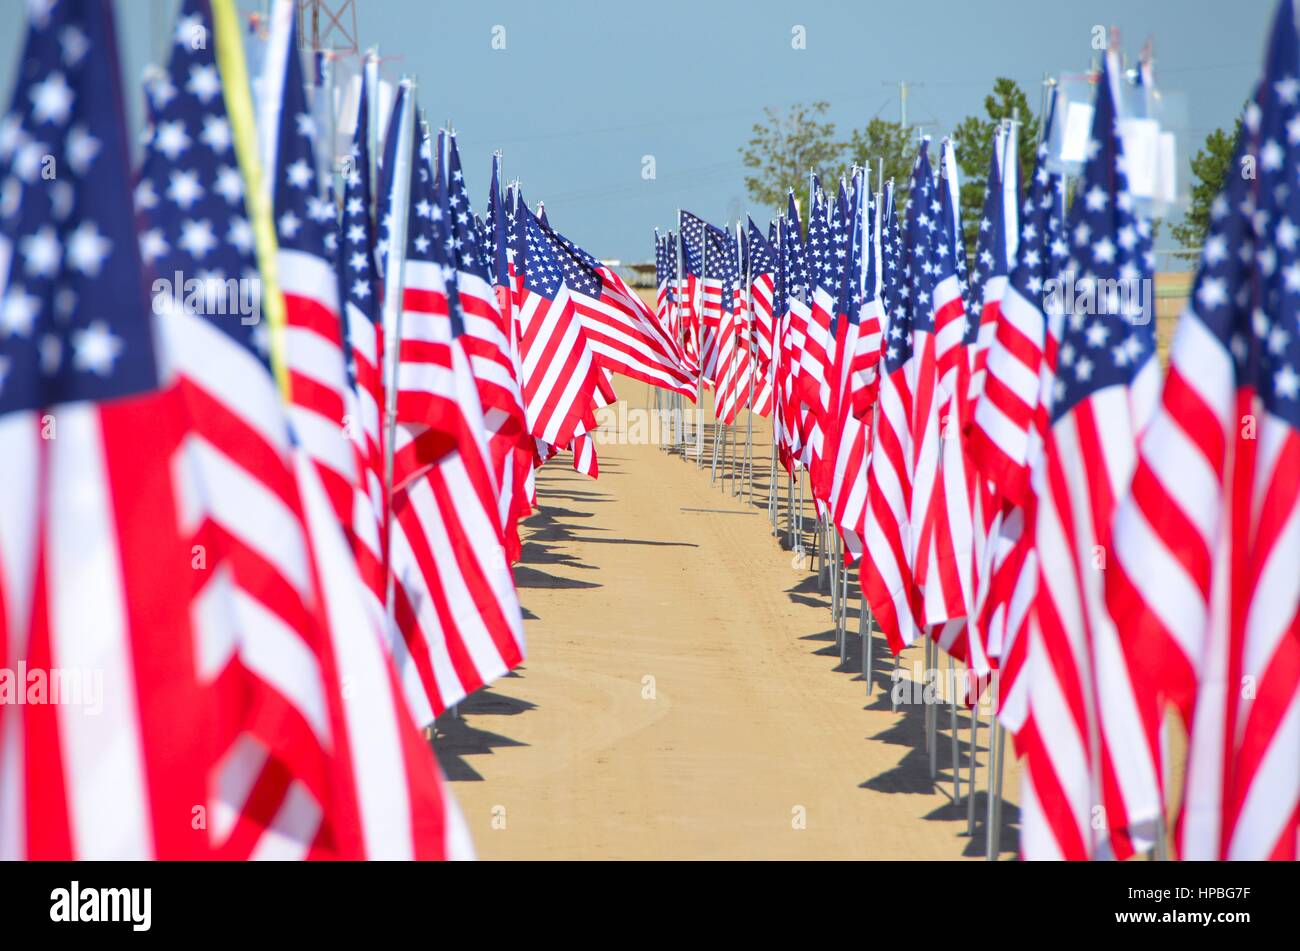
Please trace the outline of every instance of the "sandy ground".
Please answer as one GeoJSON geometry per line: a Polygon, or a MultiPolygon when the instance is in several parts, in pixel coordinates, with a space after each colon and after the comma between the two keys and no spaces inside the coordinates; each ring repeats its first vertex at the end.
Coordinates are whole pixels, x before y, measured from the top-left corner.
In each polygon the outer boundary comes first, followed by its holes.
{"type": "MultiPolygon", "coordinates": [[[[571,471],[564,454],[539,473],[539,510],[527,524],[523,557],[515,572],[526,616],[527,665],[439,720],[435,745],[484,859],[598,858],[653,859],[983,858],[988,716],[979,730],[975,835],[967,835],[968,716],[959,708],[962,801],[953,803],[950,707],[939,707],[936,779],[931,779],[919,697],[890,710],[892,662],[882,636],[875,635],[875,690],[868,698],[858,628],[856,579],[852,579],[846,661],[841,664],[829,608],[816,576],[772,536],[766,512],[771,422],[755,419],[755,498],[751,502],[710,481],[710,471],[652,444],[631,445],[626,437],[599,446],[601,476],[595,483],[571,471]]],[[[1019,771],[1008,753],[1002,857],[1015,853],[1019,771]]],[[[619,390],[633,410],[652,404],[648,387],[619,378],[619,390]]],[[[920,676],[923,651],[918,646],[902,655],[903,674],[920,676]]],[[[623,409],[632,435],[642,435],[636,413],[623,409]]]]}

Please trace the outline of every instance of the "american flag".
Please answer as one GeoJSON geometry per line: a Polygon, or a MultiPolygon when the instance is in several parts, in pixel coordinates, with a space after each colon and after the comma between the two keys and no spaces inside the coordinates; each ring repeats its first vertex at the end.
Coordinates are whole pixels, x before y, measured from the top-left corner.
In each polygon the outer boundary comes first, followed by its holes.
{"type": "MultiPolygon", "coordinates": [[[[498,488],[480,396],[482,388],[468,351],[469,325],[456,284],[454,209],[444,179],[435,180],[422,146],[412,141],[400,355],[397,371],[397,421],[414,436],[409,446],[418,446],[419,464],[394,492],[390,563],[394,578],[394,614],[401,637],[395,652],[403,689],[418,723],[425,724],[473,691],[498,678],[522,662],[525,650],[521,612],[504,545],[504,528],[499,519],[498,488]]],[[[403,107],[403,94],[393,108],[403,107]]]]}
{"type": "MultiPolygon", "coordinates": [[[[1048,335],[1041,300],[1048,281],[1057,277],[1068,257],[1069,247],[1064,234],[1064,184],[1060,175],[1049,171],[1047,145],[1039,146],[1037,164],[1022,210],[1016,261],[999,309],[998,322],[988,351],[986,379],[966,435],[975,466],[999,500],[999,523],[991,528],[981,570],[977,626],[989,655],[998,658],[1000,677],[998,700],[1000,721],[1012,732],[1018,732],[1027,714],[1021,680],[1029,639],[1023,634],[1032,620],[1031,608],[1037,583],[1037,556],[1033,547],[1033,499],[1028,486],[1028,461],[1041,443],[1048,420],[1039,393],[1052,382],[1056,343],[1048,335]]],[[[1050,131],[1052,116],[1050,104],[1046,126],[1050,131]]]]}
{"type": "Polygon", "coordinates": [[[486,263],[476,229],[455,136],[441,132],[437,168],[447,190],[453,246],[448,250],[456,268],[456,284],[460,295],[467,336],[462,340],[478,387],[500,499],[499,515],[513,558],[519,554],[517,521],[532,512],[519,453],[530,445],[518,367],[517,349],[511,339],[513,330],[507,320],[512,314],[501,309],[501,296],[494,286],[497,279],[496,268],[486,263]]]}
{"type": "Polygon", "coordinates": [[[967,437],[986,374],[988,352],[1001,318],[1001,301],[1006,292],[1018,236],[1016,217],[1019,208],[1018,161],[1014,124],[1006,124],[996,131],[985,186],[984,202],[979,226],[970,298],[976,319],[969,319],[964,341],[972,370],[964,404],[960,409],[961,450],[975,493],[972,527],[974,546],[974,597],[969,620],[968,639],[971,655],[968,661],[979,677],[987,676],[995,662],[984,620],[995,566],[1005,560],[1002,531],[1006,508],[993,483],[980,472],[967,437]]]}
{"type": "MultiPolygon", "coordinates": [[[[860,582],[878,624],[895,654],[915,640],[920,616],[920,606],[912,571],[910,510],[913,487],[913,457],[911,439],[912,392],[910,374],[913,353],[912,316],[908,270],[910,242],[903,242],[893,202],[893,182],[887,189],[882,220],[881,258],[883,267],[881,290],[886,322],[881,363],[881,380],[868,474],[867,511],[864,541],[865,556],[860,569],[860,582]]],[[[922,168],[918,159],[910,187],[913,195],[919,194],[922,168]]],[[[916,231],[916,206],[907,206],[909,232],[916,231]]]]}
{"type": "MultiPolygon", "coordinates": [[[[912,494],[908,520],[911,527],[911,549],[909,559],[915,579],[927,603],[919,623],[926,624],[943,619],[945,603],[939,577],[928,578],[930,513],[940,495],[941,424],[940,411],[942,400],[936,331],[939,326],[949,327],[961,307],[961,296],[945,232],[941,197],[931,169],[927,139],[919,152],[908,201],[907,230],[904,237],[908,250],[907,284],[908,304],[911,309],[912,351],[909,373],[912,389],[911,439],[912,459],[912,494]]],[[[960,340],[960,320],[955,333],[960,340]]]]}
{"type": "Polygon", "coordinates": [[[1150,225],[1137,214],[1128,188],[1112,86],[1118,63],[1110,62],[1100,73],[1086,163],[1067,225],[1071,259],[1060,284],[1047,289],[1047,311],[1059,343],[1054,381],[1046,398],[1050,421],[1040,455],[1033,461],[1031,483],[1037,500],[1035,534],[1039,573],[1027,677],[1029,717],[1016,739],[1027,760],[1022,797],[1022,850],[1028,858],[1114,856],[1121,859],[1152,846],[1162,811],[1160,713],[1156,697],[1135,675],[1135,640],[1121,636],[1106,606],[1103,554],[1111,548],[1111,529],[1117,503],[1127,491],[1135,464],[1137,440],[1155,409],[1160,379],[1155,344],[1151,262],[1140,236],[1150,225]]]}
{"type": "Polygon", "coordinates": [[[1141,658],[1150,689],[1175,703],[1190,731],[1187,779],[1178,830],[1178,854],[1185,859],[1297,859],[1300,814],[1300,571],[1300,264],[1295,239],[1300,203],[1294,184],[1300,157],[1295,130],[1300,127],[1300,60],[1292,1],[1283,0],[1278,9],[1261,81],[1245,115],[1232,169],[1257,156],[1257,177],[1229,174],[1214,204],[1195,288],[1177,328],[1161,402],[1143,439],[1130,493],[1115,520],[1113,562],[1107,576],[1109,602],[1127,644],[1141,658]]]}
{"type": "Polygon", "coordinates": [[[565,253],[564,265],[566,276],[578,271],[594,273],[596,294],[589,296],[590,281],[582,278],[572,281],[574,299],[596,362],[603,368],[694,399],[694,384],[679,348],[659,326],[652,311],[616,272],[557,231],[551,229],[552,236],[565,253]]]}
{"type": "MultiPolygon", "coordinates": [[[[513,245],[517,289],[522,385],[530,434],[552,446],[568,447],[580,427],[590,431],[595,425],[592,403],[604,383],[576,308],[563,265],[567,257],[537,216],[530,212],[517,191],[513,245]]],[[[595,291],[592,274],[575,269],[575,278],[586,278],[588,291],[595,291]]]]}
{"type": "Polygon", "coordinates": [[[670,235],[660,235],[656,227],[655,232],[656,295],[656,319],[666,333],[670,333],[672,300],[672,289],[675,278],[675,271],[670,260],[670,235]]]}
{"type": "Polygon", "coordinates": [[[1028,449],[1035,411],[1039,400],[1039,378],[1045,343],[1045,320],[1040,303],[1045,285],[1060,269],[1069,250],[1063,231],[1064,179],[1048,169],[1048,150],[1045,143],[1039,146],[1036,170],[1024,204],[1015,268],[1000,305],[998,322],[986,358],[986,378],[977,403],[969,435],[976,463],[985,476],[994,481],[1001,496],[1016,503],[1025,500],[1028,489],[1028,449]]]}
{"type": "Polygon", "coordinates": [[[318,589],[318,616],[329,645],[322,652],[326,683],[349,685],[329,692],[332,735],[331,834],[337,855],[390,859],[470,857],[472,849],[455,803],[443,793],[437,767],[406,706],[391,660],[387,624],[381,609],[383,594],[382,562],[364,545],[350,547],[341,528],[372,530],[377,517],[360,485],[355,447],[344,433],[347,381],[333,265],[334,207],[323,199],[311,182],[316,167],[315,133],[304,89],[293,2],[280,0],[273,9],[262,84],[262,135],[277,227],[279,279],[284,290],[288,328],[285,345],[289,376],[290,413],[296,439],[294,462],[318,589]]]}
{"type": "MultiPolygon", "coordinates": [[[[522,377],[516,302],[511,260],[513,255],[510,238],[513,226],[512,200],[501,191],[501,154],[495,152],[493,156],[486,225],[489,270],[509,345],[515,380],[519,382],[522,377]]],[[[511,562],[517,561],[521,551],[518,529],[519,522],[531,514],[535,493],[534,474],[535,442],[527,431],[525,414],[525,430],[514,447],[512,472],[501,483],[502,496],[511,498],[513,507],[508,514],[505,534],[511,562]]],[[[523,407],[523,391],[520,383],[519,396],[521,412],[523,407]]]]}
{"type": "Polygon", "coordinates": [[[249,719],[223,766],[218,786],[223,802],[212,825],[214,837],[228,855],[306,855],[328,839],[326,807],[329,802],[330,703],[324,677],[325,644],[316,620],[311,567],[297,487],[291,465],[291,436],[280,389],[271,365],[271,329],[261,310],[261,279],[254,253],[253,229],[245,215],[245,189],[216,60],[208,0],[185,0],[173,32],[167,84],[154,87],[156,123],[136,191],[143,257],[167,283],[155,285],[154,309],[160,316],[164,347],[178,375],[194,428],[177,463],[185,469],[184,527],[207,555],[206,571],[199,572],[193,599],[201,637],[214,647],[202,670],[206,678],[247,682],[249,719]]]}
{"type": "MultiPolygon", "coordinates": [[[[1029,639],[1021,635],[1032,619],[1030,610],[1037,584],[1037,558],[1034,548],[1034,500],[1028,490],[1028,462],[1048,423],[1040,403],[1040,393],[1053,377],[1054,341],[1049,339],[1041,301],[1046,283],[1060,272],[1070,252],[1065,237],[1065,188],[1061,176],[1048,169],[1047,143],[1037,149],[1037,165],[1018,218],[1017,256],[997,310],[997,321],[985,357],[985,378],[965,434],[972,461],[988,488],[993,520],[989,525],[975,598],[976,627],[985,652],[996,658],[1001,674],[998,716],[1009,731],[1018,731],[1027,715],[1021,679],[1029,639]]],[[[1044,144],[1049,141],[1054,111],[1049,101],[1044,144]]]]}
{"type": "Polygon", "coordinates": [[[718,356],[724,301],[724,270],[727,265],[729,239],[727,233],[684,210],[681,214],[681,234],[686,280],[685,294],[688,322],[695,339],[696,355],[704,383],[714,385],[718,378],[718,356]]]}
{"type": "Polygon", "coordinates": [[[5,490],[0,500],[0,661],[6,669],[58,670],[102,678],[102,710],[94,711],[92,693],[54,704],[0,704],[0,859],[75,859],[197,858],[210,854],[206,832],[191,829],[192,806],[207,802],[207,778],[223,728],[210,691],[200,683],[208,655],[190,627],[191,541],[176,522],[183,507],[172,482],[172,459],[185,435],[185,411],[175,385],[164,387],[155,353],[148,299],[133,223],[127,138],[111,6],[106,0],[66,0],[55,5],[33,6],[12,103],[0,129],[0,163],[6,182],[0,220],[0,443],[5,455],[5,490]],[[43,156],[56,161],[57,180],[41,178],[43,156]]]}
{"type": "Polygon", "coordinates": [[[754,412],[765,417],[771,413],[774,403],[777,336],[774,309],[777,253],[750,217],[748,224],[749,291],[756,344],[754,412]]]}
{"type": "Polygon", "coordinates": [[[790,459],[787,467],[793,476],[793,467],[803,459],[810,428],[810,416],[800,398],[804,346],[808,335],[809,303],[811,295],[811,280],[798,208],[792,190],[787,197],[787,214],[782,232],[783,295],[786,313],[785,348],[782,356],[785,370],[784,404],[783,413],[786,423],[788,448],[790,459]]]}
{"type": "Polygon", "coordinates": [[[957,164],[951,140],[944,140],[941,155],[942,166],[934,229],[933,258],[936,390],[935,397],[939,422],[939,475],[918,546],[927,565],[917,572],[925,594],[926,619],[941,647],[964,661],[968,655],[967,621],[975,593],[975,477],[963,434],[971,364],[964,341],[968,320],[965,308],[965,250],[959,213],[957,164]]]}
{"type": "Polygon", "coordinates": [[[324,197],[317,179],[316,128],[307,99],[292,10],[277,4],[266,55],[259,124],[266,170],[271,179],[272,211],[277,227],[277,272],[285,303],[285,358],[288,374],[289,417],[299,446],[312,458],[341,525],[347,530],[377,608],[383,601],[382,557],[376,530],[378,512],[362,478],[365,461],[362,446],[349,437],[355,407],[345,366],[345,350],[335,267],[338,239],[335,205],[324,197]]]}
{"type": "Polygon", "coordinates": [[[384,567],[387,549],[388,499],[385,494],[382,414],[384,405],[383,342],[380,313],[380,284],[377,273],[375,232],[371,212],[372,204],[368,136],[368,97],[364,70],[360,83],[356,125],[350,150],[342,169],[343,199],[336,239],[336,277],[343,321],[343,346],[347,376],[347,432],[359,456],[359,481],[374,519],[368,522],[362,512],[353,524],[354,549],[379,605],[383,606],[386,593],[384,567]]]}
{"type": "Polygon", "coordinates": [[[845,209],[850,229],[848,256],[835,315],[835,362],[831,370],[830,414],[834,430],[828,465],[830,476],[828,501],[832,522],[836,525],[844,542],[845,557],[851,562],[861,557],[866,517],[867,470],[871,441],[870,408],[876,393],[876,375],[880,358],[882,309],[876,287],[873,221],[874,203],[867,198],[864,174],[855,175],[851,201],[845,209]]]}
{"type": "Polygon", "coordinates": [[[1015,124],[1009,124],[996,132],[986,181],[984,206],[978,228],[974,274],[971,284],[972,315],[977,319],[969,320],[965,342],[971,357],[972,372],[967,399],[973,408],[983,390],[989,348],[996,334],[1010,270],[1015,261],[1018,233],[1017,213],[1019,208],[1019,164],[1015,124]]]}
{"type": "Polygon", "coordinates": [[[815,498],[825,503],[828,490],[821,467],[829,426],[830,385],[828,372],[833,355],[831,328],[838,296],[843,260],[836,264],[836,249],[833,245],[845,241],[841,228],[832,228],[830,203],[814,177],[814,198],[809,217],[805,252],[810,281],[807,287],[808,315],[801,352],[801,364],[798,390],[800,399],[807,408],[808,427],[804,447],[804,462],[809,471],[815,498]]]}
{"type": "Polygon", "coordinates": [[[722,422],[729,425],[734,423],[739,411],[748,401],[752,367],[747,329],[748,315],[744,296],[741,263],[741,250],[736,235],[728,233],[727,238],[727,251],[722,266],[723,307],[718,336],[717,379],[715,390],[716,416],[722,422]]]}

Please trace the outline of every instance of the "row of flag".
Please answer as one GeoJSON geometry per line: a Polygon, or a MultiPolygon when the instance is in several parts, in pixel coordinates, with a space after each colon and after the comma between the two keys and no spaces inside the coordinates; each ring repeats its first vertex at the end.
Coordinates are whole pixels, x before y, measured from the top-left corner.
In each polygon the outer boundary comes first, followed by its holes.
{"type": "Polygon", "coordinates": [[[517,183],[503,187],[497,157],[483,217],[472,208],[454,135],[425,129],[412,82],[403,82],[381,129],[363,78],[352,145],[336,179],[316,125],[323,78],[300,54],[294,0],[275,0],[257,75],[250,77],[233,0],[182,0],[165,63],[147,76],[144,159],[132,168],[110,0],[30,2],[27,35],[10,109],[0,124],[0,440],[8,457],[0,510],[0,668],[103,680],[95,705],[15,701],[0,703],[0,857],[18,858],[465,858],[473,845],[421,731],[446,709],[523,662],[526,646],[511,564],[520,554],[518,525],[534,508],[534,470],[562,449],[593,477],[595,410],[614,401],[613,372],[691,396],[694,367],[653,311],[613,272],[527,207],[517,183]]]}
{"type": "Polygon", "coordinates": [[[1097,75],[1090,133],[1081,175],[1068,182],[1042,142],[1031,179],[1020,183],[1016,124],[1004,123],[995,136],[974,260],[967,265],[953,143],[922,141],[903,202],[890,181],[869,194],[865,170],[841,182],[834,197],[812,176],[805,223],[792,189],[786,216],[730,233],[683,211],[677,232],[656,238],[658,316],[703,382],[714,385],[718,421],[730,424],[739,405],[772,417],[777,457],[792,479],[806,472],[820,521],[835,526],[847,562],[858,562],[863,595],[894,653],[929,637],[974,674],[969,700],[988,689],[1023,761],[1021,849],[1025,858],[1125,858],[1157,847],[1170,794],[1179,796],[1177,853],[1188,859],[1297,859],[1300,833],[1300,250],[1295,240],[1300,162],[1300,54],[1292,0],[1281,0],[1261,82],[1245,114],[1238,151],[1213,211],[1195,289],[1175,333],[1167,375],[1156,356],[1152,225],[1130,189],[1122,128],[1125,83],[1152,84],[1149,64],[1126,78],[1113,48],[1097,75]],[[1176,710],[1189,738],[1184,782],[1172,788],[1164,716],[1176,710]]]}

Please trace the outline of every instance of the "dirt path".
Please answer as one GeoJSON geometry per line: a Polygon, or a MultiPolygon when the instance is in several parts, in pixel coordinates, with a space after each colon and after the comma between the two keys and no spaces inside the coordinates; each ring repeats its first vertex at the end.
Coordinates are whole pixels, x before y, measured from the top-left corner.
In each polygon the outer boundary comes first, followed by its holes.
{"type": "MultiPolygon", "coordinates": [[[[526,666],[439,721],[436,747],[484,858],[982,858],[987,717],[980,732],[976,834],[967,838],[966,804],[953,805],[948,706],[939,711],[938,778],[930,780],[920,703],[891,708],[887,648],[876,636],[876,691],[866,697],[853,580],[848,658],[841,667],[826,595],[771,534],[766,512],[770,422],[756,418],[756,500],[752,505],[710,484],[709,471],[653,445],[601,444],[599,481],[593,482],[567,469],[567,456],[551,461],[539,474],[539,512],[529,521],[517,580],[525,610],[529,657],[526,666]]],[[[633,408],[649,406],[647,388],[620,378],[618,387],[633,408]]],[[[1008,803],[1003,848],[1014,850],[1015,806],[1008,803]]],[[[967,717],[960,712],[962,780],[965,793],[967,717]]],[[[1015,800],[1019,774],[1009,758],[1005,792],[1015,800]]],[[[922,665],[920,648],[904,653],[903,671],[922,665]]]]}

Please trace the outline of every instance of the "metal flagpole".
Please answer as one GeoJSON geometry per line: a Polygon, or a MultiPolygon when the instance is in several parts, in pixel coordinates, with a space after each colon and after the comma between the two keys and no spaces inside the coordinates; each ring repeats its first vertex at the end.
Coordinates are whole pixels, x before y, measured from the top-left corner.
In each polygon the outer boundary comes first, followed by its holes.
{"type": "MultiPolygon", "coordinates": [[[[967,789],[967,802],[968,838],[973,838],[975,825],[975,809],[976,767],[980,718],[980,704],[977,698],[970,708],[970,730],[969,759],[967,789]]],[[[968,685],[972,681],[968,672],[968,685]]]]}
{"type": "MultiPolygon", "coordinates": [[[[406,94],[401,115],[395,117],[399,123],[396,154],[391,179],[391,204],[392,226],[384,275],[384,295],[382,315],[385,344],[384,374],[385,402],[384,485],[387,512],[391,520],[391,500],[394,478],[394,448],[396,435],[397,379],[398,354],[400,349],[404,260],[407,240],[412,153],[414,130],[415,82],[404,78],[401,84],[406,94]]],[[[386,610],[391,622],[395,624],[395,575],[389,571],[386,580],[386,610]]]]}
{"type": "MultiPolygon", "coordinates": [[[[843,548],[843,542],[841,538],[840,543],[840,600],[840,618],[841,636],[846,645],[848,636],[847,617],[847,610],[849,586],[849,574],[843,548]]],[[[847,648],[846,646],[841,651],[846,654],[847,648]]]]}
{"type": "MultiPolygon", "coordinates": [[[[891,676],[891,683],[897,683],[901,676],[901,651],[893,654],[895,662],[893,672],[891,676]]],[[[897,712],[897,693],[891,690],[891,712],[897,712]]]]}
{"type": "Polygon", "coordinates": [[[986,834],[986,858],[990,861],[996,861],[1000,842],[1000,836],[995,836],[994,830],[999,817],[996,805],[997,791],[1000,783],[997,778],[998,768],[998,748],[1002,740],[1003,729],[996,716],[999,683],[996,677],[990,682],[990,723],[989,746],[986,769],[987,777],[987,794],[985,824],[986,834]]]}
{"type": "Polygon", "coordinates": [[[786,529],[788,546],[792,551],[794,548],[794,517],[793,513],[794,505],[794,477],[793,473],[788,473],[786,481],[786,504],[787,524],[786,529]]]}
{"type": "Polygon", "coordinates": [[[835,571],[835,559],[834,555],[836,539],[831,538],[831,553],[832,551],[831,568],[831,624],[835,625],[835,646],[840,649],[840,661],[844,664],[844,649],[840,642],[840,586],[836,584],[835,571]]]}
{"type": "Polygon", "coordinates": [[[803,480],[804,472],[802,468],[796,466],[793,487],[796,493],[796,497],[792,507],[792,535],[794,542],[794,550],[802,556],[805,552],[803,541],[804,517],[803,507],[804,503],[804,487],[803,480]]]}
{"type": "Polygon", "coordinates": [[[929,756],[929,765],[931,780],[937,776],[937,704],[929,689],[935,676],[935,645],[932,637],[923,632],[925,644],[923,679],[923,698],[925,705],[925,741],[929,756]]]}
{"type": "Polygon", "coordinates": [[[836,550],[838,605],[837,631],[840,643],[840,661],[842,666],[847,662],[847,620],[846,601],[847,587],[846,580],[847,574],[843,556],[843,541],[836,532],[836,550]]]}
{"type": "Polygon", "coordinates": [[[717,478],[717,471],[719,448],[719,443],[722,433],[722,427],[717,415],[717,393],[715,385],[714,400],[714,417],[715,415],[713,438],[713,443],[710,485],[716,484],[717,478]]]}
{"type": "Polygon", "coordinates": [[[864,591],[860,599],[859,633],[862,640],[863,660],[863,673],[866,684],[866,693],[869,698],[872,692],[874,638],[872,634],[873,620],[871,616],[869,605],[864,591]]]}
{"type": "Polygon", "coordinates": [[[377,182],[378,152],[379,139],[381,134],[379,112],[379,86],[380,80],[378,47],[373,47],[368,51],[363,67],[365,75],[367,98],[367,111],[368,127],[366,131],[369,148],[369,174],[371,183],[377,182]]]}
{"type": "Polygon", "coordinates": [[[961,799],[961,785],[959,761],[959,751],[960,747],[958,735],[956,691],[955,686],[955,667],[953,657],[948,655],[948,677],[947,684],[950,694],[950,719],[952,768],[953,780],[953,801],[954,805],[961,799]]]}

